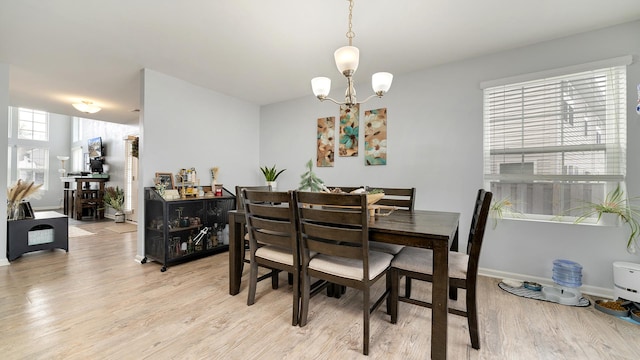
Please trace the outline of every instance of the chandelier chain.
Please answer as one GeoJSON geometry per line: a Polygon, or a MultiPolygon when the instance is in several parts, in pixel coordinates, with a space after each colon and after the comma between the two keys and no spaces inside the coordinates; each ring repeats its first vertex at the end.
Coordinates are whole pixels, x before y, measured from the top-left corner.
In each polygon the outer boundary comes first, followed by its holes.
{"type": "Polygon", "coordinates": [[[352,18],[353,4],[353,0],[349,0],[349,8],[348,27],[348,31],[346,35],[349,41],[349,46],[352,46],[352,41],[355,36],[355,34],[352,29],[352,18]]]}

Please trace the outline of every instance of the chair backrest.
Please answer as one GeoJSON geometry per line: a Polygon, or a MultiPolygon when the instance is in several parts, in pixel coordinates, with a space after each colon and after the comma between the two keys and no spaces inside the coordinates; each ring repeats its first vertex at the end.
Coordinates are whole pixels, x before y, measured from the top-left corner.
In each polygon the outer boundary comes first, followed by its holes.
{"type": "MultiPolygon", "coordinates": [[[[248,235],[252,252],[257,248],[257,243],[272,245],[285,249],[291,249],[293,254],[298,254],[296,211],[291,192],[282,192],[262,191],[243,189],[242,191],[248,235]]],[[[294,260],[294,264],[298,264],[298,255],[294,260]]]]}
{"type": "Polygon", "coordinates": [[[483,189],[479,189],[476,198],[467,246],[467,253],[469,257],[467,272],[467,279],[474,282],[477,275],[478,265],[484,234],[492,197],[492,193],[488,192],[483,189]]]}
{"type": "Polygon", "coordinates": [[[416,189],[414,188],[395,188],[373,187],[368,187],[368,189],[381,189],[384,193],[386,195],[375,203],[379,205],[394,206],[400,209],[413,211],[414,209],[416,189]]]}
{"type": "Polygon", "coordinates": [[[368,238],[368,217],[367,200],[365,194],[337,194],[317,192],[305,192],[295,191],[294,199],[298,213],[298,228],[301,245],[302,261],[308,262],[309,250],[322,254],[362,260],[364,279],[369,279],[368,253],[369,249],[368,238]]]}
{"type": "Polygon", "coordinates": [[[239,210],[243,210],[244,208],[243,196],[242,191],[243,189],[261,191],[270,191],[272,190],[270,185],[265,185],[263,186],[237,186],[235,187],[236,197],[236,209],[239,210]]]}

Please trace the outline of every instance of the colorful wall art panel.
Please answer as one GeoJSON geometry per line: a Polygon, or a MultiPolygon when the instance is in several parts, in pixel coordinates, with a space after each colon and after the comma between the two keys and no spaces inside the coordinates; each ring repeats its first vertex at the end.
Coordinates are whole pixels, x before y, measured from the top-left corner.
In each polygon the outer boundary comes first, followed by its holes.
{"type": "Polygon", "coordinates": [[[335,117],[317,118],[317,161],[316,163],[317,167],[334,167],[335,141],[335,117]]]}
{"type": "Polygon", "coordinates": [[[340,123],[339,156],[344,157],[358,157],[359,123],[359,103],[351,108],[349,108],[343,104],[340,108],[340,123]]]}
{"type": "Polygon", "coordinates": [[[364,151],[365,153],[365,165],[386,165],[387,159],[387,108],[382,108],[380,109],[368,110],[364,112],[365,135],[364,151]]]}

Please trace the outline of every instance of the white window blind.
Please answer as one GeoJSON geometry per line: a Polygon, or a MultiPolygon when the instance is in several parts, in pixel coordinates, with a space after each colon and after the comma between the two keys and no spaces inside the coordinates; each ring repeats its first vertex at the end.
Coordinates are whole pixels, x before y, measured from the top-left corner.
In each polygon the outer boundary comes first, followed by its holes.
{"type": "Polygon", "coordinates": [[[509,199],[518,211],[526,214],[557,215],[567,215],[567,211],[580,206],[585,201],[598,201],[603,199],[607,191],[624,181],[626,170],[626,66],[614,66],[576,73],[484,88],[484,184],[492,190],[496,199],[509,199]]]}

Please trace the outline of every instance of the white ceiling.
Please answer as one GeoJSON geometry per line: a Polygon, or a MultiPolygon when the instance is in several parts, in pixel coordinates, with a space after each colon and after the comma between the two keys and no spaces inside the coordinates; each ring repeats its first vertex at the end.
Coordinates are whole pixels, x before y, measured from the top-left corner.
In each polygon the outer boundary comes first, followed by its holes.
{"type": "MultiPolygon", "coordinates": [[[[346,84],[333,63],[333,51],[346,43],[348,2],[344,0],[106,0],[1,0],[0,5],[0,63],[10,64],[10,105],[29,107],[62,114],[82,116],[69,105],[81,98],[92,101],[104,108],[101,112],[86,117],[121,123],[134,123],[139,115],[131,110],[140,108],[139,69],[148,68],[238,98],[262,105],[311,95],[310,78],[323,75],[333,79],[332,97],[340,98],[346,84]]],[[[356,84],[369,83],[371,73],[386,70],[397,75],[440,64],[486,54],[640,19],[640,0],[356,0],[353,14],[354,45],[360,48],[361,62],[355,77],[356,84]]]]}

